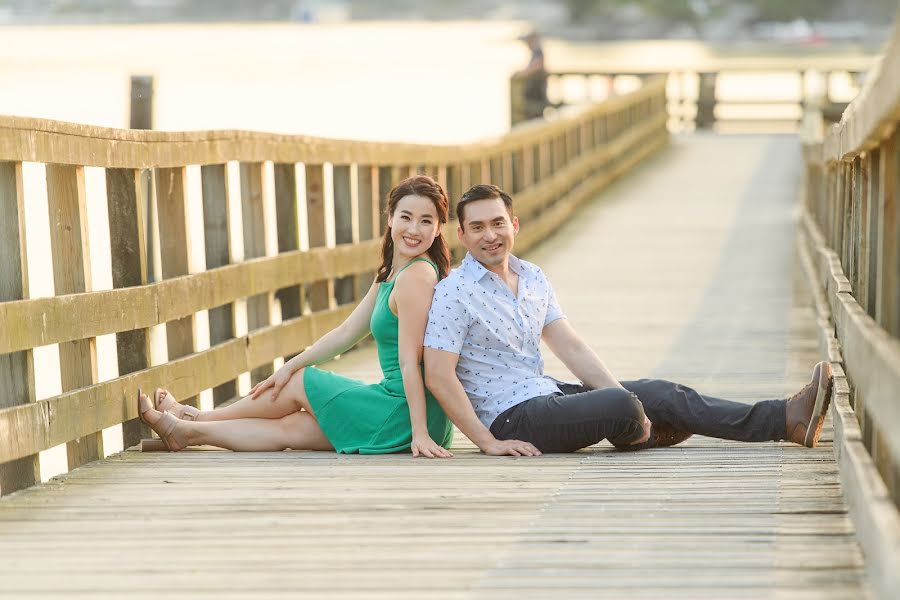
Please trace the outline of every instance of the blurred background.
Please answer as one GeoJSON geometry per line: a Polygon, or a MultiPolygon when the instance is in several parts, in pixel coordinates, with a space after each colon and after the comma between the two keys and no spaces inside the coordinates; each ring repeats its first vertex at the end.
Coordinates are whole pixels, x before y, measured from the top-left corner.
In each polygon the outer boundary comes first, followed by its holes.
{"type": "MultiPolygon", "coordinates": [[[[356,139],[402,140],[432,143],[462,142],[503,133],[510,125],[510,75],[528,63],[529,50],[517,37],[534,28],[541,33],[547,71],[672,72],[673,97],[680,85],[688,96],[697,88],[696,72],[714,60],[830,56],[865,57],[876,53],[889,32],[898,0],[268,0],[256,2],[233,0],[0,0],[0,113],[65,120],[114,127],[129,127],[130,76],[152,76],[152,127],[165,130],[239,128],[356,139]]],[[[718,95],[745,95],[767,87],[769,96],[796,96],[798,86],[814,85],[772,73],[768,78],[744,77],[743,84],[720,77],[718,95]]],[[[548,98],[554,103],[583,101],[586,84],[595,96],[632,88],[635,81],[571,81],[551,79],[548,98]]],[[[833,83],[834,99],[845,102],[857,91],[860,79],[838,77],[833,83]]],[[[786,116],[797,119],[796,108],[786,116]]]]}

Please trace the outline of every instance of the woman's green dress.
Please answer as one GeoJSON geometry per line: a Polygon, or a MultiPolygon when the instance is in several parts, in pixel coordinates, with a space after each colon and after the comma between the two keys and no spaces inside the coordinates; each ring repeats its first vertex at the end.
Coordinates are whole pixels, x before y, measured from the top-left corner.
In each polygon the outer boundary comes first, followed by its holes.
{"type": "MultiPolygon", "coordinates": [[[[395,280],[379,283],[376,301],[370,324],[384,378],[379,384],[369,384],[312,367],[307,367],[304,372],[304,388],[314,414],[323,432],[337,453],[381,454],[408,451],[412,440],[409,412],[399,365],[398,348],[398,318],[389,310],[388,299],[394,285],[395,280]]],[[[431,393],[426,390],[427,426],[431,438],[440,445],[449,448],[453,435],[451,423],[431,393]]],[[[437,269],[433,262],[423,258],[417,258],[404,265],[403,269],[418,260],[424,260],[437,269]]]]}

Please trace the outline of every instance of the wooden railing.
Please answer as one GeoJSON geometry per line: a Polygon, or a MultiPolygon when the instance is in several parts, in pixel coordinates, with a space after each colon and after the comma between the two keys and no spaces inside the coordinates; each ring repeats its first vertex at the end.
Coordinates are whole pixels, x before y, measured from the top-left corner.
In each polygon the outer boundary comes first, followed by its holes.
{"type": "Polygon", "coordinates": [[[900,585],[900,458],[900,252],[900,64],[900,26],[859,96],[852,102],[838,125],[825,130],[820,113],[809,111],[804,122],[803,134],[806,170],[801,252],[813,285],[819,316],[823,349],[836,367],[835,421],[835,445],[850,510],[855,520],[868,567],[882,598],[895,597],[900,585]]]}
{"type": "Polygon", "coordinates": [[[102,430],[121,424],[125,448],[147,433],[136,420],[135,391],[164,385],[188,401],[211,388],[216,405],[247,389],[249,383],[268,375],[283,357],[293,355],[342,321],[368,286],[378,262],[385,195],[396,182],[412,173],[425,172],[439,179],[454,200],[473,183],[491,181],[514,193],[523,224],[516,249],[524,250],[555,230],[577,205],[626,170],[667,143],[664,79],[657,79],[629,95],[562,114],[554,121],[527,124],[498,139],[462,146],[432,146],[342,141],[235,131],[172,133],[121,130],[14,117],[0,117],[0,492],[7,493],[40,482],[39,452],[66,443],[69,470],[104,456],[102,430]],[[29,292],[25,205],[32,202],[22,163],[38,163],[45,172],[55,296],[31,298],[29,292]],[[88,225],[86,199],[98,194],[108,205],[112,289],[98,290],[92,283],[90,247],[101,236],[88,225]],[[62,394],[36,399],[35,380],[49,370],[34,360],[35,348],[58,344],[62,394]],[[98,376],[96,337],[115,333],[118,375],[101,383],[98,376]],[[146,256],[148,219],[159,241],[157,281],[150,283],[146,256]],[[150,338],[165,333],[167,351],[156,354],[150,338]],[[192,219],[202,219],[203,242],[191,238],[192,219]]]}
{"type": "MultiPolygon", "coordinates": [[[[811,57],[783,58],[775,57],[710,59],[687,68],[673,65],[666,70],[636,68],[632,70],[572,69],[555,70],[547,73],[548,96],[551,105],[564,105],[601,100],[618,88],[617,81],[631,84],[648,77],[668,76],[667,94],[670,130],[713,129],[717,123],[749,130],[795,130],[801,120],[806,106],[813,100],[828,120],[838,120],[848,102],[835,97],[836,82],[841,78],[849,79],[850,85],[858,87],[861,77],[873,63],[874,57],[811,57]],[[772,77],[779,81],[781,89],[770,91],[772,77]],[[731,87],[753,88],[736,92],[731,87]]],[[[515,125],[525,119],[527,111],[523,95],[525,79],[514,75],[510,81],[511,123],[515,125]]]]}

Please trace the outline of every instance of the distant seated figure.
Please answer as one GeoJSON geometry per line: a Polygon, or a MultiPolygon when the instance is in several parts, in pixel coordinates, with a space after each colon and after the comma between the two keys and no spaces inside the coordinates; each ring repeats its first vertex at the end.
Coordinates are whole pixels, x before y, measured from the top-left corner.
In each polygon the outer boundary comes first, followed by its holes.
{"type": "Polygon", "coordinates": [[[524,112],[527,119],[539,118],[543,116],[544,109],[549,105],[547,94],[547,72],[545,68],[543,51],[539,34],[534,30],[519,38],[527,44],[531,52],[530,60],[525,68],[515,73],[516,77],[525,79],[523,90],[524,102],[524,112]]]}

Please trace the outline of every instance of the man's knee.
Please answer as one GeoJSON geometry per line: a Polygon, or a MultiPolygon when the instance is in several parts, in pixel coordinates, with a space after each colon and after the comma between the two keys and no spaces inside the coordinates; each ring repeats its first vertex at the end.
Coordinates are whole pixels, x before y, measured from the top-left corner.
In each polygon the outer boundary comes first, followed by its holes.
{"type": "Polygon", "coordinates": [[[607,390],[610,412],[614,414],[616,418],[630,420],[643,423],[645,416],[643,405],[637,396],[633,393],[626,389],[618,388],[607,390]]]}

